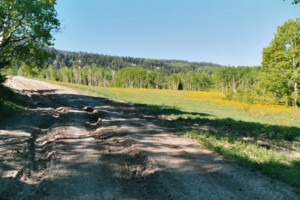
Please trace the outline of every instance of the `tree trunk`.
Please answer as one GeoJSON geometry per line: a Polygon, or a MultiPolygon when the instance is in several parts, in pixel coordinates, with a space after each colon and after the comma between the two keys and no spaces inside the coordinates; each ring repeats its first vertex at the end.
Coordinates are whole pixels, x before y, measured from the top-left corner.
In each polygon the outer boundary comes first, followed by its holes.
{"type": "Polygon", "coordinates": [[[298,83],[294,83],[294,90],[295,94],[294,101],[294,106],[297,107],[298,107],[298,95],[299,97],[298,90],[298,83]]]}

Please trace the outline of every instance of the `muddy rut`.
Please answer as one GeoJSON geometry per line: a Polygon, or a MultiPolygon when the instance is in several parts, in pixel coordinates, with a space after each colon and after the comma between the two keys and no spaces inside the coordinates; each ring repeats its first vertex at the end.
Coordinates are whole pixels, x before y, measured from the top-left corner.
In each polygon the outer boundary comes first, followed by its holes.
{"type": "Polygon", "coordinates": [[[278,199],[299,199],[299,189],[287,185],[269,178],[256,171],[247,169],[208,150],[190,139],[177,135],[176,131],[163,125],[157,118],[145,114],[142,109],[123,102],[112,101],[93,94],[34,80],[27,79],[20,77],[13,77],[8,80],[7,85],[19,92],[27,102],[29,109],[24,112],[19,112],[0,124],[0,199],[126,199],[278,199]]]}

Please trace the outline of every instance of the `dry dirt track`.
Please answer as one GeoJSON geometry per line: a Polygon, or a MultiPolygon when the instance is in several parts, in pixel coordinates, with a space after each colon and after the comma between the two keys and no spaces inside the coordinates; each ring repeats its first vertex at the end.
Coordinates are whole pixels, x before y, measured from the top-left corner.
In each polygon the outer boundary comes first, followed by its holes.
{"type": "Polygon", "coordinates": [[[0,199],[137,199],[277,199],[299,199],[296,189],[280,182],[275,181],[257,172],[246,169],[211,152],[189,139],[176,135],[172,129],[164,127],[159,120],[147,115],[140,109],[125,103],[112,101],[87,93],[43,82],[17,77],[9,79],[7,85],[17,90],[26,97],[30,110],[17,114],[0,124],[0,199]]]}

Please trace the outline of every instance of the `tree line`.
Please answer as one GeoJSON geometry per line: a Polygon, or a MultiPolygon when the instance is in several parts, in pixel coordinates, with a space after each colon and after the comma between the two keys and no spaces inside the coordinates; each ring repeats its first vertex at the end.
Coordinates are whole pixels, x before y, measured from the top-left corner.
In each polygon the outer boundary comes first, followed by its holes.
{"type": "Polygon", "coordinates": [[[58,69],[65,67],[71,67],[76,66],[80,67],[89,66],[95,65],[114,70],[118,70],[125,67],[140,67],[149,70],[160,69],[163,74],[167,74],[169,75],[175,73],[185,73],[189,71],[204,71],[210,73],[215,67],[219,67],[220,65],[214,63],[208,62],[191,62],[179,60],[172,60],[152,59],[138,58],[128,57],[112,56],[92,53],[78,52],[63,51],[54,49],[49,49],[49,51],[53,56],[49,60],[48,64],[58,69]]]}
{"type": "Polygon", "coordinates": [[[9,74],[41,78],[51,80],[96,86],[109,87],[134,88],[170,89],[175,90],[179,89],[180,84],[183,90],[190,90],[194,91],[205,90],[218,90],[227,93],[236,93],[241,90],[250,92],[258,81],[259,74],[261,71],[261,67],[216,67],[211,73],[190,71],[183,73],[173,73],[169,75],[163,73],[161,69],[148,70],[141,67],[124,67],[118,70],[114,70],[106,67],[100,67],[96,65],[80,67],[78,66],[67,67],[67,66],[57,69],[53,65],[46,68],[31,67],[23,64],[20,68],[11,67],[1,71],[5,74],[9,74]]]}
{"type": "Polygon", "coordinates": [[[210,90],[213,85],[213,75],[203,72],[195,72],[191,71],[184,73],[174,73],[170,75],[164,74],[161,69],[148,70],[141,67],[125,67],[118,70],[114,70],[104,67],[100,67],[95,65],[80,67],[79,66],[65,67],[58,69],[52,66],[45,68],[31,67],[23,64],[20,68],[12,67],[2,69],[2,74],[13,75],[18,75],[30,77],[35,77],[49,80],[66,82],[80,84],[95,86],[108,87],[135,88],[167,89],[177,90],[179,85],[182,85],[184,90],[210,90]]]}
{"type": "Polygon", "coordinates": [[[2,69],[2,74],[13,75],[18,75],[30,77],[35,77],[49,80],[96,86],[105,87],[138,88],[161,89],[200,91],[219,91],[225,93],[227,99],[232,100],[244,101],[254,103],[284,104],[289,105],[293,104],[292,96],[281,96],[276,95],[279,91],[274,95],[267,88],[272,88],[265,82],[266,74],[265,68],[260,66],[253,67],[241,66],[236,67],[230,66],[225,66],[214,68],[211,73],[190,71],[183,73],[175,73],[168,75],[163,73],[161,69],[148,70],[141,67],[124,67],[118,70],[114,70],[106,67],[101,67],[96,65],[80,67],[78,66],[67,67],[67,66],[57,69],[53,66],[49,66],[44,68],[33,67],[23,64],[20,68],[12,67],[2,69]]]}

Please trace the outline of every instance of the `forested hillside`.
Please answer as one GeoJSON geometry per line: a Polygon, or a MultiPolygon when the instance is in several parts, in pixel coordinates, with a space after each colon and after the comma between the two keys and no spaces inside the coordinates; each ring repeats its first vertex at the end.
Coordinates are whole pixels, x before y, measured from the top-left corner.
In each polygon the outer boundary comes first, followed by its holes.
{"type": "Polygon", "coordinates": [[[115,70],[130,66],[135,67],[141,67],[147,70],[161,69],[163,73],[169,75],[173,73],[184,73],[190,71],[203,71],[209,73],[211,73],[214,68],[221,66],[215,63],[205,62],[192,62],[177,60],[146,59],[144,58],[122,57],[98,54],[82,52],[76,52],[62,51],[54,49],[51,49],[51,51],[54,56],[50,60],[49,64],[55,68],[59,69],[63,67],[71,67],[76,66],[80,67],[96,65],[97,66],[110,69],[115,70]]]}

